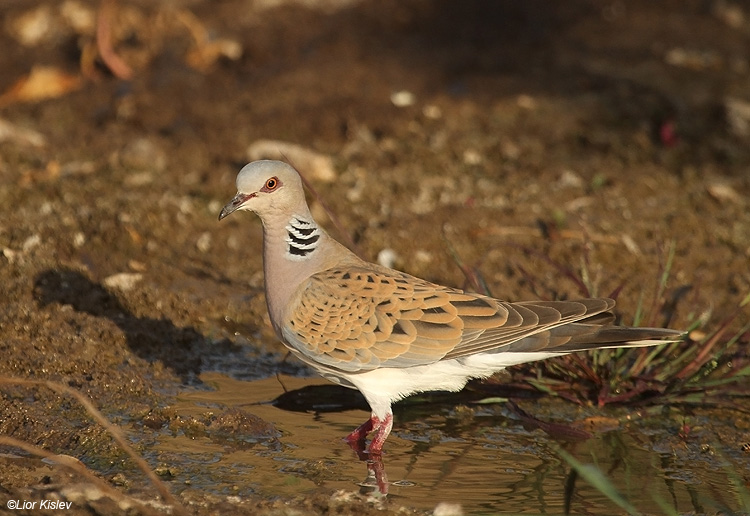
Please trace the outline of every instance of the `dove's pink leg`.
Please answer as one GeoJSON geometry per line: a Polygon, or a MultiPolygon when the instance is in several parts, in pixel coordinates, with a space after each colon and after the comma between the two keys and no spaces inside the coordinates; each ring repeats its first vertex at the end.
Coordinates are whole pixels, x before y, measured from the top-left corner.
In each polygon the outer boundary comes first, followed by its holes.
{"type": "Polygon", "coordinates": [[[390,433],[393,423],[393,415],[389,412],[383,420],[372,414],[369,420],[362,424],[347,436],[346,439],[349,443],[355,443],[364,442],[368,434],[374,429],[375,433],[368,450],[370,454],[380,454],[386,439],[390,433]]]}
{"type": "Polygon", "coordinates": [[[369,419],[349,434],[345,439],[347,441],[351,443],[361,442],[365,440],[370,431],[372,431],[375,425],[376,420],[379,426],[379,419],[373,414],[370,419],[369,419]]]}
{"type": "MultiPolygon", "coordinates": [[[[368,472],[368,476],[365,480],[365,484],[360,484],[360,486],[365,487],[373,486],[371,480],[373,480],[378,489],[378,492],[383,495],[387,495],[389,490],[389,484],[385,470],[382,457],[378,454],[368,456],[365,460],[368,472]]],[[[364,494],[366,491],[360,491],[364,494]]]]}
{"type": "Polygon", "coordinates": [[[393,415],[389,412],[382,421],[375,417],[375,434],[371,442],[368,450],[370,455],[378,455],[381,453],[384,443],[391,431],[393,424],[393,415]]]}

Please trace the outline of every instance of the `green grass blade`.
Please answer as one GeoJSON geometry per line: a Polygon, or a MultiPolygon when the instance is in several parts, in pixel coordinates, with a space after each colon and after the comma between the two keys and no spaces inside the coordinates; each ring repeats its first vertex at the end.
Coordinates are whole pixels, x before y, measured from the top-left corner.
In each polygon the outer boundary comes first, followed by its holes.
{"type": "Polygon", "coordinates": [[[556,447],[557,454],[565,460],[578,474],[581,477],[616,505],[631,515],[638,515],[641,513],[621,494],[620,494],[612,483],[600,469],[595,466],[581,463],[571,455],[562,449],[556,447]]]}
{"type": "Polygon", "coordinates": [[[641,290],[638,300],[635,312],[633,319],[633,327],[640,327],[643,320],[644,313],[643,300],[644,294],[641,290]]]}
{"type": "Polygon", "coordinates": [[[651,491],[651,496],[655,503],[656,503],[666,516],[680,516],[680,513],[669,503],[662,497],[653,491],[651,491]]]}

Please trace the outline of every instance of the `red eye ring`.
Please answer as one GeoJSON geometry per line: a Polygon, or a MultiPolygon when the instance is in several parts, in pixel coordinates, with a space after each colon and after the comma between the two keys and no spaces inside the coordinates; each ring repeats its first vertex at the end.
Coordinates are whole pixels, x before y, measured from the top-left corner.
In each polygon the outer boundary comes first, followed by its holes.
{"type": "Polygon", "coordinates": [[[279,183],[279,181],[277,177],[272,177],[268,179],[267,180],[264,186],[263,191],[269,192],[274,190],[278,187],[279,183]]]}

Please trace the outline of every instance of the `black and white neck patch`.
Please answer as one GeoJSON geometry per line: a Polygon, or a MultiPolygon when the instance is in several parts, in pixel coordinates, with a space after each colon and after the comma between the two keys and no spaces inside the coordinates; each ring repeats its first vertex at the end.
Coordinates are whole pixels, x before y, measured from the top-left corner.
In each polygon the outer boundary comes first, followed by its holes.
{"type": "Polygon", "coordinates": [[[298,216],[294,216],[286,227],[287,233],[286,241],[288,245],[288,249],[287,256],[294,260],[301,260],[305,258],[315,250],[321,235],[321,231],[314,221],[310,220],[306,220],[298,216]]]}

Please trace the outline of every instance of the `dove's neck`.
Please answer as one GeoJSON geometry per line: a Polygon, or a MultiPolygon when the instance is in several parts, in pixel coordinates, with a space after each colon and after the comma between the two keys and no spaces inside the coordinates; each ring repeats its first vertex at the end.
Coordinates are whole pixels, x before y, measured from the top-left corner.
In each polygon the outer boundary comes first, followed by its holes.
{"type": "Polygon", "coordinates": [[[292,262],[301,262],[310,260],[321,243],[322,230],[311,217],[302,215],[293,215],[284,229],[286,233],[285,242],[286,240],[286,260],[292,262]]]}
{"type": "Polygon", "coordinates": [[[264,269],[266,298],[270,317],[277,333],[283,324],[285,313],[301,285],[312,275],[323,270],[340,265],[360,261],[356,256],[329,236],[313,219],[309,211],[305,210],[291,216],[267,218],[263,220],[264,238],[264,269]]]}

